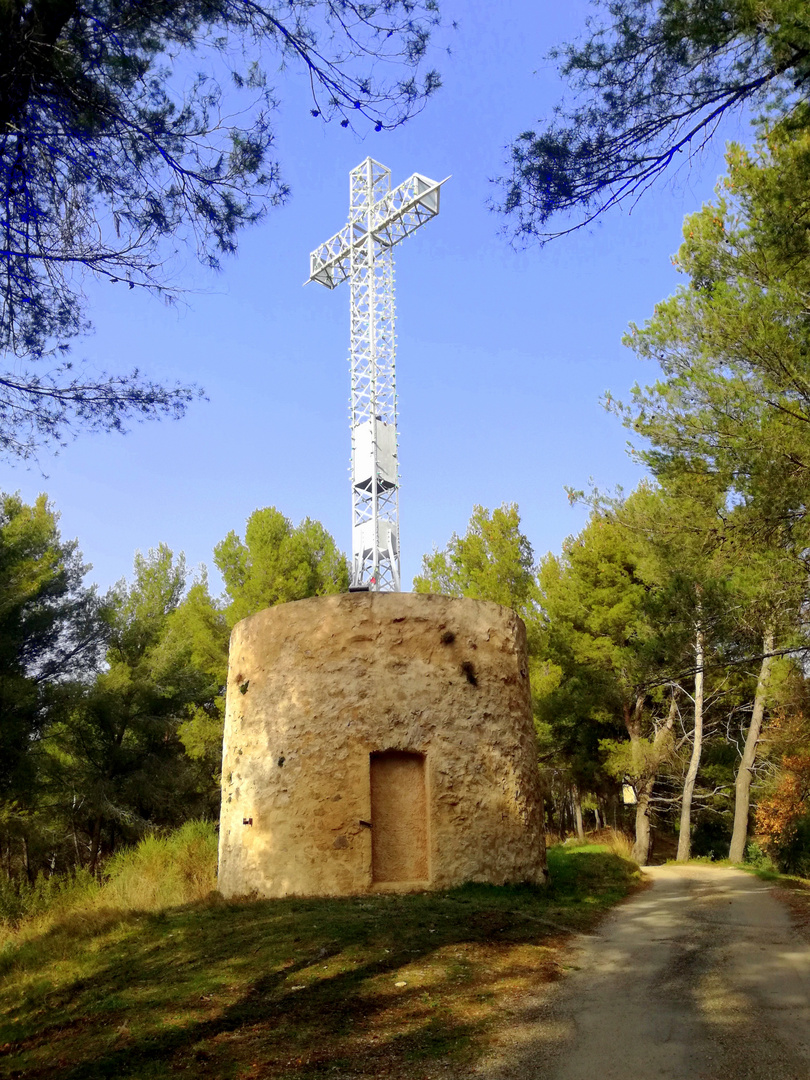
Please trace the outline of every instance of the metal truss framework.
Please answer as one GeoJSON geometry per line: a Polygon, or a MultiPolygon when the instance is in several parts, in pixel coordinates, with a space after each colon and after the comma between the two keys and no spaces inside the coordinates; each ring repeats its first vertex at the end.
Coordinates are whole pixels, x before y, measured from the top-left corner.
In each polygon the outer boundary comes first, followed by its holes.
{"type": "Polygon", "coordinates": [[[332,289],[348,279],[350,283],[351,371],[350,415],[352,438],[352,555],[351,588],[355,590],[399,591],[401,586],[398,505],[399,486],[395,360],[396,349],[393,247],[438,214],[442,181],[436,182],[416,173],[392,191],[390,170],[370,157],[350,172],[350,209],[348,225],[310,255],[310,279],[332,289]]]}

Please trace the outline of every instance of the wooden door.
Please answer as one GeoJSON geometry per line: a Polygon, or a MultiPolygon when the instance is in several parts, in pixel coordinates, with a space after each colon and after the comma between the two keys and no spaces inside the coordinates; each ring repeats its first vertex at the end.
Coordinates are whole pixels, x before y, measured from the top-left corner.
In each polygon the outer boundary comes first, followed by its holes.
{"type": "Polygon", "coordinates": [[[389,750],[370,754],[372,846],[372,881],[377,882],[426,882],[429,876],[428,863],[428,830],[425,754],[389,750]]]}

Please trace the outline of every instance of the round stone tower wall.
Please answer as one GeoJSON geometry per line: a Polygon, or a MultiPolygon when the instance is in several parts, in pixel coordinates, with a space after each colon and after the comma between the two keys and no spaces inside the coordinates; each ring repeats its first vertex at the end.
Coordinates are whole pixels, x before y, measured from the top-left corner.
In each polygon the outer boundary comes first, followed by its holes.
{"type": "Polygon", "coordinates": [[[269,608],[236,624],[231,638],[225,726],[218,886],[225,896],[343,895],[392,890],[444,888],[470,880],[488,882],[545,881],[545,848],[523,622],[510,610],[491,603],[433,595],[369,592],[314,598],[269,608]]]}

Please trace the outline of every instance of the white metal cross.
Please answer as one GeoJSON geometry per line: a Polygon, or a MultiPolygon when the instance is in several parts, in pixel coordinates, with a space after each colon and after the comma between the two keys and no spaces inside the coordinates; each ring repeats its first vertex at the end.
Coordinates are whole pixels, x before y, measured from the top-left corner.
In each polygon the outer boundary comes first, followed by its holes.
{"type": "Polygon", "coordinates": [[[357,591],[399,591],[401,586],[398,505],[399,486],[395,368],[396,337],[395,324],[393,247],[438,213],[442,181],[436,182],[416,173],[392,191],[390,170],[370,157],[350,172],[350,211],[347,226],[310,254],[310,281],[316,281],[331,289],[350,279],[351,357],[351,391],[350,408],[352,443],[352,561],[350,589],[357,591]]]}

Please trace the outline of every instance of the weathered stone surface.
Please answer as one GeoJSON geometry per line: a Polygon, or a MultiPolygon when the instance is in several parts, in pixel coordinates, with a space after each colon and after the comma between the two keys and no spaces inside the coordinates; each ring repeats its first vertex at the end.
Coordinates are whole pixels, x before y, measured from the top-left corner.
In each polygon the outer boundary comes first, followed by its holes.
{"type": "Polygon", "coordinates": [[[491,603],[433,595],[360,593],[310,599],[270,608],[238,623],[231,638],[224,745],[219,886],[226,897],[254,892],[264,896],[355,894],[386,889],[442,888],[470,880],[497,883],[544,880],[545,858],[534,733],[532,725],[524,624],[512,611],[491,603]],[[372,769],[378,830],[372,818],[372,769]]]}

